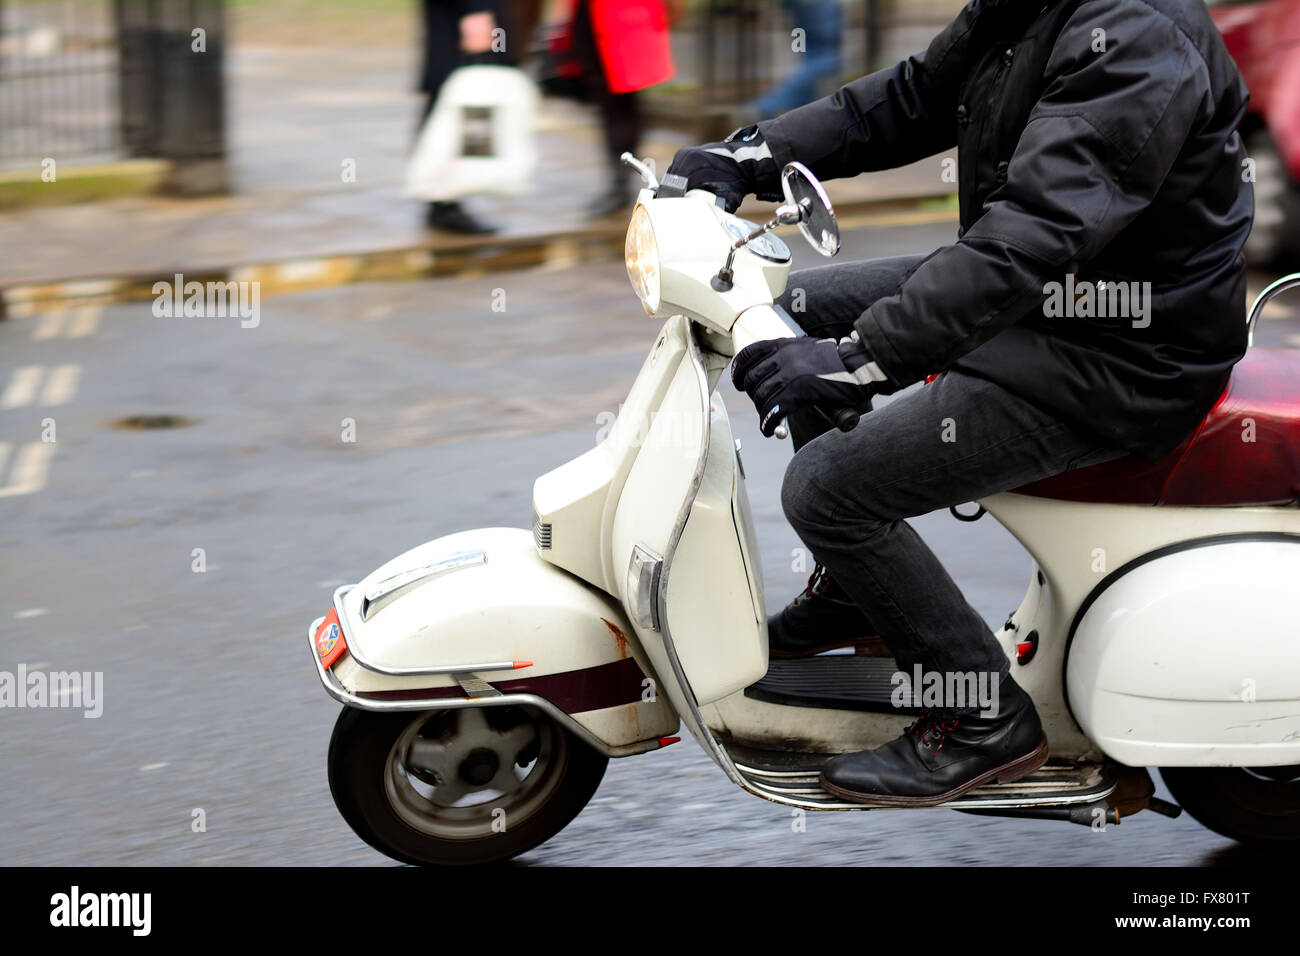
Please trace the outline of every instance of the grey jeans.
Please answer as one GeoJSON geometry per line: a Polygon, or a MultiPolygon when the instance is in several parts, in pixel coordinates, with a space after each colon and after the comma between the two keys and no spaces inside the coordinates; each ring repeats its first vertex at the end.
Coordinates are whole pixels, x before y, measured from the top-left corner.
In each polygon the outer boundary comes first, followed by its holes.
{"type": "MultiPolygon", "coordinates": [[[[937,558],[904,519],[978,499],[1074,468],[1109,460],[1122,454],[991,382],[950,369],[930,383],[906,390],[863,417],[857,428],[846,434],[830,428],[815,412],[801,411],[789,422],[797,451],[783,479],[782,502],[786,517],[805,544],[869,618],[905,673],[917,666],[942,673],[1007,673],[1010,664],[979,614],[972,608],[937,558]]],[[[809,335],[838,337],[849,334],[853,322],[875,299],[892,294],[923,257],[908,256],[833,265],[796,272],[779,302],[809,335]]]]}

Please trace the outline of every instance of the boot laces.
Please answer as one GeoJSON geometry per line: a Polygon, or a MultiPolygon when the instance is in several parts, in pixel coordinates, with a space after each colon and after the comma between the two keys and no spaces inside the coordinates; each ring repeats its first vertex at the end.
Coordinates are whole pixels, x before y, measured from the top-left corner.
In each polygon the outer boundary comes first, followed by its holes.
{"type": "Polygon", "coordinates": [[[831,572],[826,570],[826,564],[817,564],[813,569],[813,574],[809,574],[809,582],[802,592],[811,597],[822,597],[831,587],[831,572]]]}
{"type": "Polygon", "coordinates": [[[826,594],[833,580],[824,565],[817,564],[809,578],[806,587],[800,596],[800,600],[816,597],[820,597],[826,594]]]}
{"type": "Polygon", "coordinates": [[[936,751],[942,749],[948,735],[957,729],[960,719],[955,717],[946,717],[928,708],[924,708],[916,720],[905,729],[906,733],[918,738],[928,747],[932,745],[936,751]]]}

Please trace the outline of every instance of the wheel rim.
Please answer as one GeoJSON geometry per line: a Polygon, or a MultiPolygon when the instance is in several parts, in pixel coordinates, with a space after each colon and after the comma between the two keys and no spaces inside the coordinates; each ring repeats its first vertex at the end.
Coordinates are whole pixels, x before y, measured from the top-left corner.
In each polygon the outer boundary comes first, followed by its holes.
{"type": "Polygon", "coordinates": [[[396,815],[411,828],[438,839],[463,840],[486,838],[520,824],[542,808],[560,783],[568,754],[566,738],[547,717],[529,707],[463,708],[421,714],[413,719],[391,748],[384,769],[386,796],[396,815]]]}

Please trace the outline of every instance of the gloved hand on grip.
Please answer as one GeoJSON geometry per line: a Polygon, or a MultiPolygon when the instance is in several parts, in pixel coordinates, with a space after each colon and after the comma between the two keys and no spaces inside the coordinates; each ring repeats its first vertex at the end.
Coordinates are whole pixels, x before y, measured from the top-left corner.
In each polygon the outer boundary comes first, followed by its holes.
{"type": "Polygon", "coordinates": [[[770,438],[782,420],[801,407],[818,406],[827,412],[844,407],[856,408],[869,400],[886,377],[869,355],[855,333],[844,339],[800,337],[765,340],[753,343],[735,356],[732,373],[733,384],[748,394],[758,410],[762,435],[770,438]]]}
{"type": "Polygon", "coordinates": [[[779,170],[756,125],[736,130],[722,142],[680,149],[666,172],[686,177],[688,189],[703,188],[722,198],[727,212],[735,212],[747,194],[757,192],[766,193],[772,198],[779,198],[779,170]]]}

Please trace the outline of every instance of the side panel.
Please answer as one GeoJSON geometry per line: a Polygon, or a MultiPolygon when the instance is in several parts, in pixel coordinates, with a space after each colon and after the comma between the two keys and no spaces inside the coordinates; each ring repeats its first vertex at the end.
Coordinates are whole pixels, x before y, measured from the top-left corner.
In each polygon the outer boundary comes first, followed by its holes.
{"type": "Polygon", "coordinates": [[[534,483],[533,502],[535,520],[550,530],[550,547],[542,552],[542,557],[611,593],[619,593],[627,566],[611,556],[610,543],[617,505],[629,473],[642,448],[662,445],[667,439],[686,444],[698,438],[698,425],[694,435],[673,435],[663,428],[650,433],[687,352],[687,323],[678,317],[666,321],[604,440],[583,455],[539,477],[534,483]]]}
{"type": "Polygon", "coordinates": [[[429,542],[389,562],[335,600],[348,649],[331,670],[344,689],[364,700],[386,701],[469,696],[456,678],[473,676],[503,693],[530,693],[550,700],[607,743],[617,746],[672,734],[679,720],[666,699],[647,693],[655,672],[618,604],[607,595],[539,558],[531,533],[520,529],[494,528],[459,533],[429,542]],[[484,560],[424,579],[363,616],[364,596],[382,582],[442,557],[481,550],[484,560]],[[487,669],[476,664],[530,661],[526,667],[487,669]],[[455,673],[402,673],[438,667],[455,673]]]}
{"type": "Polygon", "coordinates": [[[1102,504],[1059,501],[1006,492],[980,501],[992,516],[1008,529],[1029,552],[1043,577],[1033,574],[1024,604],[1012,617],[1013,628],[994,632],[997,638],[1014,662],[1017,643],[1037,631],[1039,646],[1029,665],[1012,664],[1012,674],[1037,703],[1054,755],[1096,757],[1096,743],[1089,740],[1066,704],[1064,681],[1067,634],[1080,606],[1111,572],[1153,550],[1201,537],[1223,534],[1285,532],[1300,535],[1300,509],[1275,507],[1205,508],[1102,504]]]}
{"type": "Polygon", "coordinates": [[[1121,573],[1086,610],[1076,630],[1068,652],[1067,679],[1070,704],[1080,724],[1110,757],[1130,765],[1189,766],[1260,766],[1300,764],[1300,548],[1298,541],[1242,540],[1172,552],[1121,573]]]}

